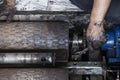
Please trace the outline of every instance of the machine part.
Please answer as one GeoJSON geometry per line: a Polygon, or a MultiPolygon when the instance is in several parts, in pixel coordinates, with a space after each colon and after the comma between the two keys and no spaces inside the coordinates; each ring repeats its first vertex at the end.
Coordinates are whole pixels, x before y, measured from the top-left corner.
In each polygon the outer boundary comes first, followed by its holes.
{"type": "MultiPolygon", "coordinates": [[[[75,16],[75,18],[71,21],[76,25],[81,26],[83,24],[84,26],[85,24],[87,28],[90,22],[90,14],[84,13],[86,14],[84,14],[81,16],[75,16]]],[[[112,22],[108,20],[107,19],[104,23],[104,27],[106,30],[111,29],[116,25],[112,22]]]]}
{"type": "Polygon", "coordinates": [[[70,75],[69,78],[69,80],[82,80],[82,76],[78,75],[70,75]]]}
{"type": "Polygon", "coordinates": [[[102,64],[99,62],[71,62],[69,63],[67,68],[70,69],[70,74],[77,75],[103,75],[103,73],[102,64]]]}
{"type": "MultiPolygon", "coordinates": [[[[83,13],[78,11],[69,12],[61,11],[16,11],[14,15],[12,17],[12,21],[64,21],[70,23],[71,23],[76,26],[81,26],[86,25],[86,28],[89,23],[89,14],[85,14],[83,11],[83,13]]],[[[108,21],[106,21],[105,24],[105,29],[111,29],[114,25],[114,24],[108,21]]],[[[7,20],[7,16],[1,16],[0,19],[0,21],[4,21],[7,20]]],[[[7,11],[2,11],[2,13],[0,15],[8,15],[10,11],[9,10],[7,11]]],[[[15,10],[11,11],[14,12],[14,11],[15,10]]]]}
{"type": "Polygon", "coordinates": [[[100,49],[97,49],[92,51],[88,50],[89,54],[88,53],[89,57],[89,60],[92,61],[102,61],[102,57],[100,49]]]}
{"type": "Polygon", "coordinates": [[[70,75],[70,80],[103,80],[102,76],[96,75],[90,75],[92,76],[86,75],[78,75],[80,76],[76,75],[70,75]]]}
{"type": "MultiPolygon", "coordinates": [[[[25,14],[27,15],[23,14],[17,14],[16,12],[16,16],[15,14],[12,20],[13,21],[66,21],[67,22],[68,21],[68,17],[62,14],[55,14],[57,15],[53,14],[25,14]]],[[[2,16],[1,18],[0,16],[0,20],[3,21],[7,19],[7,17],[6,16],[2,16]]],[[[5,14],[4,12],[3,14],[5,14]]]]}
{"type": "Polygon", "coordinates": [[[9,52],[13,53],[22,52],[20,53],[31,52],[29,53],[34,52],[32,53],[36,52],[39,53],[44,52],[55,53],[56,57],[56,63],[64,63],[68,61],[68,57],[69,39],[69,25],[67,23],[63,22],[15,22],[9,23],[1,22],[0,26],[0,54],[1,52],[5,53],[9,53],[9,52]]]}
{"type": "Polygon", "coordinates": [[[120,76],[119,73],[118,75],[119,71],[117,72],[111,71],[113,72],[107,72],[106,80],[114,80],[112,79],[117,80],[119,80],[120,79],[119,76],[120,76]]]}
{"type": "Polygon", "coordinates": [[[0,50],[68,50],[69,42],[69,25],[67,23],[61,22],[17,22],[9,23],[7,24],[3,22],[3,24],[1,21],[0,27],[1,25],[0,30],[0,50]]]}
{"type": "Polygon", "coordinates": [[[120,80],[120,75],[118,71],[117,73],[117,79],[115,80],[120,80]]]}
{"type": "Polygon", "coordinates": [[[116,27],[114,27],[114,29],[110,31],[107,32],[107,40],[105,44],[103,45],[102,49],[103,51],[107,51],[107,55],[106,58],[107,56],[107,61],[109,65],[110,68],[114,68],[117,69],[118,68],[119,70],[120,66],[120,63],[119,65],[120,59],[120,45],[119,41],[120,35],[120,27],[118,26],[116,27]]]}
{"type": "Polygon", "coordinates": [[[88,25],[90,21],[90,14],[86,14],[82,16],[76,16],[75,19],[71,20],[77,25],[82,25],[80,24],[88,25]]]}
{"type": "Polygon", "coordinates": [[[77,52],[74,54],[79,55],[86,54],[88,50],[88,48],[85,48],[84,50],[77,52]]]}
{"type": "Polygon", "coordinates": [[[70,79],[71,80],[103,80],[104,73],[104,69],[102,67],[102,63],[100,62],[71,62],[69,63],[67,68],[69,69],[70,79]]]}
{"type": "MultiPolygon", "coordinates": [[[[73,23],[71,22],[75,23],[74,18],[75,15],[77,17],[78,16],[82,17],[84,15],[82,13],[78,12],[64,12],[66,11],[62,12],[52,11],[53,12],[49,11],[16,11],[12,19],[12,21],[66,21],[64,22],[73,23]]],[[[7,18],[6,16],[1,16],[0,19],[0,21],[4,21],[8,19],[7,18]]],[[[8,11],[4,11],[4,13],[3,11],[1,15],[7,14],[8,15],[9,14],[8,11]]]]}
{"type": "Polygon", "coordinates": [[[68,70],[64,69],[56,68],[58,69],[54,68],[4,68],[6,69],[0,68],[0,80],[68,80],[68,70]]]}
{"type": "Polygon", "coordinates": [[[59,0],[61,1],[57,0],[43,0],[45,1],[37,0],[26,0],[28,1],[22,0],[16,0],[16,9],[19,11],[83,11],[74,5],[72,4],[71,3],[69,0],[61,0],[63,1],[59,0]]]}
{"type": "Polygon", "coordinates": [[[103,76],[96,75],[92,75],[91,77],[90,75],[90,80],[103,80],[103,76]]]}
{"type": "Polygon", "coordinates": [[[29,65],[33,66],[31,65],[35,66],[35,65],[40,66],[44,66],[48,65],[46,66],[52,65],[52,67],[55,63],[55,57],[54,53],[0,53],[0,66],[1,68],[3,64],[4,67],[10,67],[8,66],[12,67],[13,67],[13,65],[17,67],[20,66],[24,65],[25,68],[25,65],[29,65]],[[6,64],[7,66],[5,66],[6,64]]]}
{"type": "Polygon", "coordinates": [[[74,34],[72,42],[72,49],[73,51],[72,52],[76,54],[77,51],[81,49],[79,48],[83,46],[83,41],[82,37],[80,38],[79,39],[79,35],[72,33],[74,34]]]}
{"type": "Polygon", "coordinates": [[[70,75],[70,79],[68,80],[103,80],[103,77],[99,75],[90,75],[92,76],[88,75],[70,75]]]}
{"type": "Polygon", "coordinates": [[[70,50],[71,54],[71,59],[74,61],[82,61],[82,57],[84,54],[85,56],[88,50],[87,46],[86,45],[86,31],[85,27],[82,26],[82,28],[78,26],[77,27],[73,27],[75,28],[70,29],[70,34],[69,32],[70,38],[70,48],[71,52],[70,50]]]}
{"type": "MultiPolygon", "coordinates": [[[[80,67],[79,69],[75,69],[73,70],[73,74],[80,75],[94,75],[94,74],[98,75],[102,74],[101,71],[102,71],[101,67],[87,67],[83,66],[85,67],[80,67]],[[99,71],[100,71],[100,72],[99,73],[99,71]]],[[[71,71],[72,73],[72,70],[71,71]]]]}

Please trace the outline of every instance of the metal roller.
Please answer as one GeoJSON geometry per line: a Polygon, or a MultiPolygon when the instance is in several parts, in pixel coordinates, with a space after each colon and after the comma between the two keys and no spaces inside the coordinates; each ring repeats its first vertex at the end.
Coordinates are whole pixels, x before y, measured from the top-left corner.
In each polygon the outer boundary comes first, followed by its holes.
{"type": "Polygon", "coordinates": [[[67,23],[61,22],[19,22],[7,23],[7,24],[3,22],[3,24],[1,21],[0,28],[0,50],[37,50],[35,49],[42,50],[55,50],[62,49],[66,50],[68,49],[69,39],[69,25],[67,23]]]}
{"type": "Polygon", "coordinates": [[[27,64],[38,64],[39,66],[48,65],[52,65],[56,62],[53,61],[55,61],[55,57],[53,53],[0,53],[0,65],[4,65],[5,64],[9,65],[10,63],[10,65],[13,64],[19,65],[17,64],[21,65],[20,64],[22,65],[27,64]]]}

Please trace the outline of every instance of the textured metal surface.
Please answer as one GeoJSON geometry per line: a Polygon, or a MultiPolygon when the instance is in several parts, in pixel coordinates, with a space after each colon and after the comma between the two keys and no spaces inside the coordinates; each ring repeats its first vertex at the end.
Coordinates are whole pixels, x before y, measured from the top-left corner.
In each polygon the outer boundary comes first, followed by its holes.
{"type": "Polygon", "coordinates": [[[68,71],[63,69],[35,69],[37,68],[31,69],[14,69],[8,68],[10,69],[0,69],[0,80],[68,80],[68,71]]]}
{"type": "Polygon", "coordinates": [[[92,76],[88,75],[71,75],[70,78],[70,80],[103,80],[103,76],[97,75],[90,75],[92,76]]]}
{"type": "Polygon", "coordinates": [[[74,5],[68,0],[16,0],[16,9],[20,11],[33,11],[37,10],[42,11],[40,10],[45,11],[76,11],[81,10],[79,8],[74,5]]]}
{"type": "Polygon", "coordinates": [[[0,49],[12,49],[10,50],[14,49],[18,50],[18,49],[22,50],[21,49],[25,50],[32,49],[32,50],[37,49],[68,49],[68,43],[69,35],[68,37],[69,29],[69,25],[67,23],[61,22],[14,22],[12,23],[1,23],[0,26],[0,49]]]}
{"type": "Polygon", "coordinates": [[[49,64],[47,65],[51,64],[52,65],[54,61],[55,58],[53,53],[0,53],[0,64],[29,64],[34,65],[32,64],[37,64],[43,66],[41,65],[46,65],[49,64]]]}
{"type": "MultiPolygon", "coordinates": [[[[65,12],[59,11],[60,12],[56,11],[16,11],[16,14],[13,16],[12,21],[63,21],[70,22],[70,20],[74,22],[74,23],[78,21],[76,20],[77,21],[73,20],[77,18],[74,18],[74,16],[78,17],[77,16],[79,17],[80,15],[82,18],[83,14],[77,11],[75,12],[69,12],[63,11],[65,12]]],[[[5,16],[1,16],[0,18],[0,22],[2,19],[3,21],[7,20],[7,17],[5,16]]],[[[79,22],[80,24],[80,21],[79,22]]]]}
{"type": "Polygon", "coordinates": [[[68,67],[70,70],[70,74],[77,75],[103,75],[103,71],[102,66],[100,62],[71,62],[67,65],[71,65],[72,66],[68,67]]]}
{"type": "MultiPolygon", "coordinates": [[[[95,67],[83,66],[85,67],[81,67],[78,69],[74,69],[72,73],[70,74],[73,74],[76,75],[74,74],[79,75],[102,75],[102,68],[100,67],[95,67]]],[[[71,71],[72,71],[72,70],[71,69],[71,71]]]]}

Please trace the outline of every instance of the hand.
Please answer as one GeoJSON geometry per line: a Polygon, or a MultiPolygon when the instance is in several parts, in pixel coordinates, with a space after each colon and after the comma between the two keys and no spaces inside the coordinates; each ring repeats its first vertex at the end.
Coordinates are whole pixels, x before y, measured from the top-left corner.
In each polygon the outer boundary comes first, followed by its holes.
{"type": "Polygon", "coordinates": [[[87,39],[88,43],[91,43],[89,44],[93,46],[91,47],[97,48],[101,47],[104,42],[106,41],[104,31],[105,33],[104,29],[103,24],[99,25],[95,25],[95,23],[90,23],[87,30],[87,39]]]}
{"type": "Polygon", "coordinates": [[[15,13],[15,10],[13,9],[10,10],[2,10],[0,13],[0,17],[3,16],[7,16],[7,22],[13,21],[12,20],[15,13]]]}

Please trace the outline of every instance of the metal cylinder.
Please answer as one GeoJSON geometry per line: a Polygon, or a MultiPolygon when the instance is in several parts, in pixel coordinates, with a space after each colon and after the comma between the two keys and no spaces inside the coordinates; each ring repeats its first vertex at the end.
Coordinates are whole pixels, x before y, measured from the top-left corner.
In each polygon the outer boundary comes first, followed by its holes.
{"type": "Polygon", "coordinates": [[[55,57],[53,53],[0,53],[0,65],[8,64],[6,65],[13,64],[20,64],[18,65],[22,64],[20,65],[24,64],[22,65],[27,64],[37,64],[41,66],[46,65],[52,65],[56,62],[53,61],[55,61],[55,57]]]}

